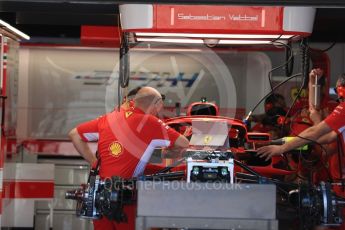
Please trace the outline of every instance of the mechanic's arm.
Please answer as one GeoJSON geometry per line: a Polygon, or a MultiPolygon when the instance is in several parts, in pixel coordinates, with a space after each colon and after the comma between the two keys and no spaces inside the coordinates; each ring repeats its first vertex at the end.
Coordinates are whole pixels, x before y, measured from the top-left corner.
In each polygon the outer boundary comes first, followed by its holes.
{"type": "Polygon", "coordinates": [[[332,131],[322,136],[318,139],[317,138],[317,143],[322,144],[322,145],[325,144],[329,144],[333,142],[334,141],[336,141],[338,135],[337,134],[335,131],[332,131]]]}
{"type": "Polygon", "coordinates": [[[72,141],[73,144],[76,149],[81,156],[92,165],[98,160],[92,152],[87,142],[84,142],[81,138],[76,128],[74,128],[69,132],[69,136],[72,141]]]}
{"type": "Polygon", "coordinates": [[[189,142],[187,138],[183,135],[179,135],[175,142],[174,141],[174,145],[169,147],[168,149],[165,149],[164,153],[165,157],[172,158],[178,158],[182,157],[184,152],[189,146],[189,142]]]}
{"type": "Polygon", "coordinates": [[[301,133],[298,135],[303,138],[298,137],[294,138],[289,142],[288,142],[281,146],[273,145],[266,146],[259,148],[257,153],[261,158],[265,157],[268,161],[272,156],[281,155],[284,153],[292,150],[307,144],[312,141],[316,141],[323,136],[328,133],[332,131],[332,130],[323,120],[322,122],[305,130],[301,133]]]}
{"type": "MultiPolygon", "coordinates": [[[[329,144],[334,141],[335,141],[337,137],[337,133],[334,131],[332,131],[320,137],[317,141],[318,143],[323,145],[324,144],[329,144]]],[[[314,125],[315,125],[319,124],[322,120],[322,118],[321,111],[317,110],[314,108],[310,108],[310,115],[309,115],[311,120],[313,121],[314,125]]]]}
{"type": "Polygon", "coordinates": [[[314,125],[316,125],[320,123],[323,119],[323,117],[320,110],[318,110],[313,107],[309,107],[309,113],[310,111],[309,117],[312,121],[314,125]]]}
{"type": "Polygon", "coordinates": [[[184,149],[189,147],[189,142],[187,138],[183,135],[180,135],[176,140],[173,147],[172,147],[173,149],[177,148],[180,149],[184,149]]]}
{"type": "Polygon", "coordinates": [[[325,151],[323,153],[325,157],[330,156],[338,152],[336,151],[338,150],[336,142],[338,135],[335,131],[332,131],[324,135],[317,140],[317,142],[323,146],[323,148],[325,151]]]}

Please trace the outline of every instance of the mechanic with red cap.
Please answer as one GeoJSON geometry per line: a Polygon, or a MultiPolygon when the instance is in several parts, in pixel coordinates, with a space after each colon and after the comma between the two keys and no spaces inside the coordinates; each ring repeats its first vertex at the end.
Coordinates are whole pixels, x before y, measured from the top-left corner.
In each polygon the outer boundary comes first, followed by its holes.
{"type": "Polygon", "coordinates": [[[263,114],[257,114],[250,116],[250,120],[257,123],[251,129],[252,132],[266,132],[271,134],[272,139],[276,139],[286,135],[287,133],[285,129],[282,130],[282,125],[284,124],[284,120],[286,113],[286,107],[285,98],[280,94],[275,93],[266,98],[264,103],[265,113],[263,114]]]}
{"type": "MultiPolygon", "coordinates": [[[[321,144],[327,144],[337,140],[338,136],[340,141],[342,142],[342,149],[344,149],[345,125],[345,74],[342,74],[338,79],[336,85],[336,90],[340,104],[335,108],[333,112],[329,115],[321,122],[307,129],[302,132],[295,138],[281,146],[273,145],[265,146],[258,149],[258,155],[267,159],[271,158],[271,157],[276,155],[280,155],[309,143],[315,141],[321,144]]],[[[318,112],[314,109],[311,109],[311,118],[313,114],[318,112]]]]}
{"type": "MultiPolygon", "coordinates": [[[[189,143],[187,139],[161,121],[156,116],[163,106],[163,102],[161,94],[155,89],[150,87],[142,87],[137,92],[134,99],[134,107],[123,108],[119,111],[116,110],[91,121],[81,124],[70,131],[69,135],[77,151],[93,166],[97,160],[86,142],[98,141],[98,149],[100,161],[100,174],[101,178],[105,178],[113,176],[118,176],[126,179],[142,175],[151,155],[156,147],[168,147],[176,151],[189,147],[189,143]]],[[[104,217],[102,219],[94,221],[94,229],[134,229],[135,225],[135,215],[136,209],[133,204],[123,207],[128,219],[128,223],[119,223],[111,221],[104,217]]]]}

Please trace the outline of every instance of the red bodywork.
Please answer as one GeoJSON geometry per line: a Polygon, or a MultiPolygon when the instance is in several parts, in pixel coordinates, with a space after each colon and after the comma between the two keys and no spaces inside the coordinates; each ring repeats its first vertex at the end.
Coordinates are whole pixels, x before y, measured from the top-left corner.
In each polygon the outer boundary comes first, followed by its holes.
{"type": "MultiPolygon", "coordinates": [[[[247,128],[241,120],[218,116],[184,116],[182,117],[178,117],[166,120],[166,124],[183,134],[188,138],[190,138],[192,133],[191,130],[192,121],[201,121],[222,122],[226,121],[228,123],[229,131],[229,142],[230,146],[229,150],[235,155],[235,159],[239,160],[249,166],[263,176],[272,177],[289,175],[295,173],[295,171],[289,171],[278,165],[283,165],[283,157],[274,157],[273,159],[266,162],[262,159],[256,156],[256,146],[259,146],[263,144],[267,144],[267,140],[253,140],[252,138],[248,139],[248,135],[247,128]]],[[[156,172],[164,166],[167,166],[180,159],[179,158],[171,159],[164,160],[160,166],[154,165],[149,165],[146,170],[146,174],[150,174],[156,172]]],[[[174,168],[172,171],[177,171],[186,170],[186,164],[182,163],[174,168]]],[[[243,170],[235,165],[235,172],[243,172],[243,170]]],[[[266,136],[269,134],[264,134],[262,135],[266,136]]],[[[189,147],[193,149],[193,146],[189,147]]]]}

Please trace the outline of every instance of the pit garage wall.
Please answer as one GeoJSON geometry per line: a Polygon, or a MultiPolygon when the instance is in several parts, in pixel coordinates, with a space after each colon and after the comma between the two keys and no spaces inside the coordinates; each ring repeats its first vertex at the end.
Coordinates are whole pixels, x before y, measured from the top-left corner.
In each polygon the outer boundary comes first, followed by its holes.
{"type": "Polygon", "coordinates": [[[18,52],[19,46],[18,42],[14,41],[6,36],[1,36],[0,43],[0,51],[1,55],[0,59],[1,83],[1,91],[0,108],[1,106],[0,115],[1,119],[0,140],[0,226],[3,226],[4,219],[3,215],[6,209],[7,204],[6,199],[10,196],[8,192],[7,186],[6,166],[5,162],[7,157],[7,142],[9,136],[14,136],[16,125],[16,114],[15,103],[17,100],[16,96],[17,96],[18,68],[18,52]],[[8,98],[4,100],[5,96],[8,98]]]}
{"type": "MultiPolygon", "coordinates": [[[[4,159],[5,151],[3,147],[5,142],[5,140],[3,137],[3,130],[1,127],[0,132],[0,226],[3,226],[1,225],[2,215],[3,210],[2,208],[3,198],[2,200],[3,194],[3,173],[4,159]]],[[[5,38],[1,36],[0,45],[0,54],[1,54],[0,58],[0,62],[1,80],[0,78],[1,84],[1,88],[3,89],[4,82],[3,81],[4,75],[6,72],[5,68],[3,67],[5,63],[6,65],[5,58],[5,54],[4,50],[5,46],[5,38]]],[[[1,105],[1,117],[3,116],[3,112],[2,107],[1,105]]]]}
{"type": "Polygon", "coordinates": [[[18,94],[18,85],[19,81],[18,77],[19,59],[19,43],[16,41],[1,35],[1,69],[2,73],[1,78],[1,111],[0,166],[0,227],[33,227],[34,204],[36,200],[49,200],[53,197],[54,185],[54,164],[41,164],[38,168],[36,164],[31,164],[18,162],[18,152],[16,146],[17,112],[18,94]]]}
{"type": "MultiPolygon", "coordinates": [[[[81,122],[94,118],[105,112],[113,110],[117,102],[117,90],[118,51],[113,49],[40,47],[21,47],[20,54],[20,86],[18,105],[18,126],[17,130],[18,138],[53,139],[63,140],[70,129],[81,122]]],[[[284,53],[277,51],[253,52],[228,51],[215,54],[194,49],[188,53],[183,47],[174,51],[159,50],[155,52],[135,51],[131,52],[131,73],[130,88],[140,85],[148,85],[156,87],[163,93],[167,95],[166,108],[166,115],[175,116],[174,107],[176,102],[182,102],[182,107],[205,96],[210,101],[214,101],[220,105],[222,115],[242,117],[249,111],[262,96],[269,92],[267,73],[271,68],[280,65],[284,62],[284,53]]],[[[344,50],[344,44],[337,44],[328,52],[331,62],[331,86],[334,85],[338,74],[345,71],[344,50]]],[[[300,57],[298,47],[294,46],[295,62],[294,73],[300,72],[300,57]]],[[[276,81],[284,80],[285,71],[281,69],[273,72],[276,81]]],[[[309,44],[313,47],[321,49],[327,48],[330,44],[309,44]]],[[[299,87],[299,80],[294,80],[290,83],[295,87],[299,87]]],[[[261,113],[264,106],[259,106],[255,113],[261,113]]],[[[66,152],[74,150],[67,148],[66,152]]]]}
{"type": "Polygon", "coordinates": [[[18,59],[19,43],[3,35],[0,40],[1,49],[0,47],[1,55],[0,59],[1,83],[0,113],[1,118],[0,143],[0,226],[3,226],[3,223],[6,222],[6,213],[8,206],[8,200],[10,199],[12,190],[8,178],[13,176],[12,171],[8,171],[7,164],[7,160],[11,155],[8,151],[9,148],[8,143],[10,139],[15,137],[15,132],[17,124],[16,108],[18,88],[18,59]]]}
{"type": "MultiPolygon", "coordinates": [[[[113,49],[71,48],[47,47],[21,47],[20,56],[20,91],[18,105],[18,125],[17,134],[20,139],[51,139],[66,140],[68,131],[79,123],[96,117],[115,108],[117,100],[118,51],[113,49]]],[[[131,53],[131,72],[130,89],[140,85],[147,85],[155,87],[168,97],[165,103],[167,109],[164,113],[168,116],[175,116],[174,105],[180,101],[183,108],[193,101],[198,101],[203,97],[220,105],[222,115],[241,118],[267,91],[268,87],[267,74],[271,67],[269,58],[262,52],[230,52],[216,54],[208,50],[204,52],[199,50],[186,51],[182,49],[175,51],[167,51],[162,49],[155,52],[140,51],[136,50],[131,53]]]]}

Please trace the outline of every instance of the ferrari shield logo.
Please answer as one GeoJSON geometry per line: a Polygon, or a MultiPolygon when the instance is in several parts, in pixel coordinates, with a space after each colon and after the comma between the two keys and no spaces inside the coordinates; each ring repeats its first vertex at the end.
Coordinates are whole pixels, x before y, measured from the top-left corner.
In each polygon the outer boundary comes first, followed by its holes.
{"type": "MultiPolygon", "coordinates": [[[[297,88],[292,88],[290,92],[291,94],[291,99],[295,99],[298,93],[299,89],[297,88]]],[[[304,89],[303,89],[300,94],[300,97],[307,97],[307,91],[304,89]]]]}
{"type": "Polygon", "coordinates": [[[123,148],[121,144],[119,142],[115,141],[116,142],[112,142],[109,147],[109,150],[112,156],[117,157],[119,157],[121,154],[123,150],[123,148]]]}
{"type": "Polygon", "coordinates": [[[213,139],[212,136],[205,136],[204,141],[205,146],[206,145],[213,139]]]}

